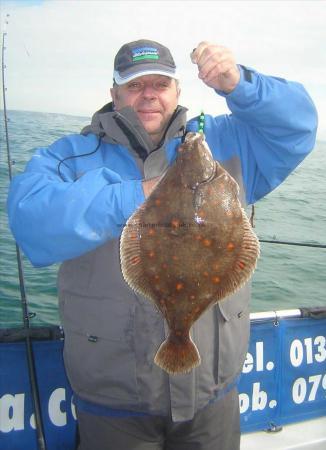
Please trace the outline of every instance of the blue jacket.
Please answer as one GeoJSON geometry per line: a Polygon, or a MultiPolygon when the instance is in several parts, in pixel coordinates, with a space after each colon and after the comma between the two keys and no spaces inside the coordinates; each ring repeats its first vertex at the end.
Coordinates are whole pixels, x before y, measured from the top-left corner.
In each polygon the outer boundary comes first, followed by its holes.
{"type": "MultiPolygon", "coordinates": [[[[121,226],[144,200],[142,185],[144,174],[127,145],[113,143],[108,139],[101,140],[98,150],[94,153],[100,138],[91,132],[87,134],[75,134],[63,137],[48,147],[38,149],[23,173],[15,177],[11,183],[8,201],[8,210],[10,226],[17,241],[34,266],[44,266],[74,258],[94,249],[107,241],[120,235],[121,226]],[[59,168],[66,173],[63,181],[57,165],[66,158],[59,168]],[[69,157],[87,154],[91,155],[78,158],[69,157]]],[[[235,157],[240,158],[242,175],[247,204],[254,203],[277,187],[314,147],[317,123],[316,111],[309,96],[299,83],[262,75],[252,70],[241,68],[241,81],[231,94],[218,93],[226,98],[231,114],[214,117],[206,115],[205,128],[206,139],[215,157],[222,163],[235,157]]],[[[173,160],[182,137],[176,135],[164,143],[166,158],[170,164],[173,160]]],[[[187,123],[187,130],[197,130],[197,119],[187,123]]]]}
{"type": "MultiPolygon", "coordinates": [[[[39,149],[27,166],[25,172],[12,181],[8,202],[10,223],[17,241],[34,265],[41,266],[61,261],[58,279],[59,308],[65,333],[64,359],[67,373],[72,387],[79,401],[78,408],[98,413],[115,414],[118,409],[124,415],[136,412],[163,415],[170,414],[174,421],[190,420],[199,409],[222,396],[235,382],[242,368],[248,346],[250,285],[246,285],[236,293],[220,301],[201,316],[192,326],[191,335],[202,358],[200,366],[189,373],[170,377],[154,364],[154,355],[168,333],[166,324],[152,303],[132,291],[122,277],[119,258],[119,238],[123,226],[134,211],[145,200],[141,180],[160,175],[174,160],[185,130],[198,130],[198,119],[185,123],[185,108],[179,107],[159,147],[153,151],[149,137],[130,108],[116,113],[106,106],[93,116],[92,123],[81,134],[64,137],[47,148],[39,149]]],[[[309,97],[301,85],[270,77],[242,68],[240,83],[233,92],[225,97],[232,114],[216,117],[206,116],[204,133],[213,154],[238,182],[243,205],[257,201],[281,183],[314,146],[316,129],[316,112],[309,97]]]]}

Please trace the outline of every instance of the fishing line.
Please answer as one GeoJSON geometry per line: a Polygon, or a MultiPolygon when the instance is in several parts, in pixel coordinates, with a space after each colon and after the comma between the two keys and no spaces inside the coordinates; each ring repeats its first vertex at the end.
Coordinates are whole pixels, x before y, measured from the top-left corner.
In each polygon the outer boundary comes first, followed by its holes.
{"type": "MultiPolygon", "coordinates": [[[[287,241],[279,240],[275,237],[271,240],[265,239],[259,239],[259,242],[264,243],[279,244],[283,245],[298,246],[314,248],[322,248],[320,249],[326,248],[326,244],[317,243],[317,244],[308,243],[300,242],[287,241]]],[[[253,229],[254,227],[255,229],[254,219],[255,213],[255,209],[254,205],[251,205],[251,210],[250,223],[253,229]]]]}
{"type": "MultiPolygon", "coordinates": [[[[259,239],[259,242],[264,243],[280,244],[284,245],[299,246],[315,248],[326,248],[326,244],[314,244],[298,242],[284,241],[274,239],[274,240],[259,239]]],[[[198,132],[202,134],[204,133],[205,121],[205,115],[203,111],[201,111],[201,113],[199,117],[198,118],[198,132]]],[[[255,212],[255,206],[251,204],[251,213],[250,218],[249,220],[252,227],[253,228],[255,228],[254,222],[255,212]]]]}
{"type": "Polygon", "coordinates": [[[59,163],[57,167],[57,171],[59,176],[62,180],[62,181],[66,181],[65,180],[62,175],[61,169],[61,165],[63,164],[71,170],[72,170],[65,162],[68,160],[75,159],[81,157],[89,156],[97,152],[101,144],[102,140],[105,135],[105,133],[104,132],[100,132],[99,135],[99,139],[97,145],[95,149],[87,153],[76,155],[69,156],[59,161],[59,163]]]}
{"type": "Polygon", "coordinates": [[[279,244],[296,246],[300,246],[316,248],[326,248],[326,245],[324,244],[315,244],[298,242],[284,241],[275,240],[271,240],[259,239],[260,242],[265,243],[279,244]]]}
{"type": "MultiPolygon", "coordinates": [[[[34,413],[38,446],[40,450],[46,450],[45,438],[41,412],[39,392],[36,375],[35,361],[30,334],[28,331],[30,328],[30,320],[31,315],[28,311],[28,306],[25,287],[22,258],[20,250],[16,242],[15,245],[18,270],[22,312],[23,316],[23,328],[27,330],[25,338],[28,368],[31,388],[33,407],[34,405],[34,413]]],[[[8,171],[9,180],[11,181],[12,177],[12,161],[10,151],[8,127],[8,123],[6,99],[5,70],[6,67],[4,61],[6,33],[6,31],[3,31],[2,36],[2,76],[3,98],[5,133],[7,155],[8,171]]],[[[8,25],[8,20],[6,20],[4,25],[8,25]]],[[[8,13],[5,17],[9,17],[8,13]]]]}

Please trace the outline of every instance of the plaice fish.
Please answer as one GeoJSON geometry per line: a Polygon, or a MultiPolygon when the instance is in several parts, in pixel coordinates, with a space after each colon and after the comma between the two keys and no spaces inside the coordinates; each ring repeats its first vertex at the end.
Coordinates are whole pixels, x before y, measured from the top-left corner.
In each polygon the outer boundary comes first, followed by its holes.
{"type": "Polygon", "coordinates": [[[161,345],[154,358],[155,363],[170,374],[186,373],[200,364],[200,355],[189,333],[192,324],[202,315],[205,310],[220,300],[234,293],[249,280],[256,266],[256,262],[259,255],[259,242],[239,201],[239,188],[237,183],[219,163],[213,160],[211,152],[202,134],[196,133],[188,133],[183,144],[179,147],[176,162],[172,165],[140,208],[130,217],[123,230],[120,243],[121,268],[124,278],[133,290],[151,300],[161,312],[166,320],[170,331],[168,337],[161,345]]]}

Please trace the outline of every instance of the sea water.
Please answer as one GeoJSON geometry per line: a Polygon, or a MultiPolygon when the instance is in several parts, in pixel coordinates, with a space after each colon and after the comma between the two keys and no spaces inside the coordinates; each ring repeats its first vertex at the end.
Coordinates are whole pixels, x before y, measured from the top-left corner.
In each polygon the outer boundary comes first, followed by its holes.
{"type": "MultiPolygon", "coordinates": [[[[326,244],[326,142],[318,141],[314,150],[283,184],[255,205],[255,231],[260,239],[320,244],[326,244]]],[[[252,292],[251,311],[261,311],[319,306],[326,306],[326,249],[261,243],[261,255],[252,282],[252,292]]],[[[66,134],[78,132],[89,123],[89,118],[58,114],[15,111],[8,111],[11,159],[15,162],[12,167],[13,175],[21,172],[37,147],[45,146],[66,134]]],[[[5,205],[9,182],[7,165],[3,114],[1,115],[0,196],[0,328],[21,326],[22,318],[20,294],[15,245],[14,240],[9,230],[5,205]]],[[[59,324],[56,288],[56,277],[58,265],[35,269],[23,256],[24,277],[29,311],[36,315],[31,321],[31,325],[59,324]]]]}

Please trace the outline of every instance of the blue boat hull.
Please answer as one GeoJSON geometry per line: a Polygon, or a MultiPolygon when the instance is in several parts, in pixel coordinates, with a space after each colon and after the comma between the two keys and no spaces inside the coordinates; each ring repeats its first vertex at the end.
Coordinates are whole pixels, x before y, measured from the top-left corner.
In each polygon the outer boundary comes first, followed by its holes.
{"type": "MultiPolygon", "coordinates": [[[[242,432],[277,429],[283,425],[326,415],[326,318],[313,319],[300,317],[284,318],[276,315],[251,321],[251,339],[249,349],[238,386],[242,432]]],[[[58,329],[54,331],[50,329],[34,330],[33,349],[47,450],[71,450],[76,448],[76,419],[73,401],[73,394],[65,373],[62,355],[64,340],[58,329]]],[[[0,446],[1,450],[37,450],[37,443],[33,412],[31,390],[27,367],[26,348],[23,335],[25,331],[18,332],[1,330],[0,339],[0,446]]]]}

